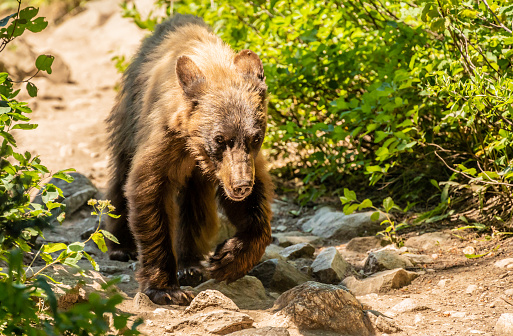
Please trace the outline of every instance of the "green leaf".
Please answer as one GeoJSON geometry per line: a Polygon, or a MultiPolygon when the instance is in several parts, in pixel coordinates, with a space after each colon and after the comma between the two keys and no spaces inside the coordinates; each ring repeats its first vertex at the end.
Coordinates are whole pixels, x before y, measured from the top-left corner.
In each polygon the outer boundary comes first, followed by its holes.
{"type": "Polygon", "coordinates": [[[119,244],[119,242],[117,238],[111,233],[105,230],[100,230],[100,232],[102,232],[105,237],[111,241],[112,241],[117,244],[119,244]]]}
{"type": "Polygon", "coordinates": [[[50,55],[40,55],[36,60],[36,68],[41,71],[45,71],[49,74],[53,73],[52,72],[51,65],[52,65],[54,60],[54,56],[50,55]]]}
{"type": "Polygon", "coordinates": [[[19,18],[28,21],[32,20],[37,14],[39,10],[40,9],[30,6],[20,10],[19,14],[19,18]]]}
{"type": "Polygon", "coordinates": [[[66,244],[62,243],[50,243],[48,244],[43,246],[42,252],[49,253],[57,252],[58,251],[62,250],[66,250],[67,248],[66,244]]]}
{"type": "Polygon", "coordinates": [[[106,246],[103,234],[100,232],[95,232],[91,237],[98,247],[102,252],[107,252],[107,246],[106,246]]]}
{"type": "Polygon", "coordinates": [[[370,199],[366,199],[360,203],[358,209],[361,210],[366,208],[370,208],[373,207],[373,204],[371,200],[370,199]]]}
{"type": "Polygon", "coordinates": [[[33,83],[29,82],[26,84],[26,88],[30,97],[36,97],[37,95],[37,88],[33,83]]]}
{"type": "Polygon", "coordinates": [[[80,242],[75,242],[71,244],[67,247],[70,251],[76,252],[80,252],[83,251],[85,244],[86,243],[80,242]]]}
{"type": "Polygon", "coordinates": [[[20,129],[27,130],[36,129],[38,126],[38,124],[30,124],[26,123],[28,124],[18,124],[14,125],[12,129],[20,129]]]}
{"type": "Polygon", "coordinates": [[[384,201],[383,199],[383,208],[384,208],[386,213],[389,213],[391,209],[396,205],[391,197],[387,197],[384,201]]]}
{"type": "Polygon", "coordinates": [[[381,212],[378,211],[374,212],[371,216],[371,220],[374,221],[378,221],[380,217],[380,213],[381,212]]]}
{"type": "Polygon", "coordinates": [[[349,200],[352,201],[357,201],[356,194],[355,192],[346,188],[344,188],[344,197],[349,200]]]}
{"type": "Polygon", "coordinates": [[[87,253],[84,250],[83,252],[84,256],[88,259],[92,266],[95,271],[99,271],[99,267],[95,260],[87,253]]]}
{"type": "MultiPolygon", "coordinates": [[[[40,17],[30,22],[26,27],[28,30],[34,33],[35,33],[39,32],[43,30],[47,27],[48,23],[43,17],[40,17]]],[[[50,72],[47,73],[51,73],[51,70],[50,72]]]]}
{"type": "Polygon", "coordinates": [[[70,175],[65,172],[68,171],[76,171],[73,169],[69,170],[63,170],[56,173],[52,175],[53,178],[57,178],[65,181],[69,183],[73,182],[74,180],[74,178],[70,175]]]}
{"type": "Polygon", "coordinates": [[[359,204],[346,204],[343,209],[344,214],[346,215],[350,215],[351,214],[358,209],[359,204]]]}
{"type": "Polygon", "coordinates": [[[4,83],[8,77],[8,73],[4,72],[0,72],[0,84],[4,83]]]}

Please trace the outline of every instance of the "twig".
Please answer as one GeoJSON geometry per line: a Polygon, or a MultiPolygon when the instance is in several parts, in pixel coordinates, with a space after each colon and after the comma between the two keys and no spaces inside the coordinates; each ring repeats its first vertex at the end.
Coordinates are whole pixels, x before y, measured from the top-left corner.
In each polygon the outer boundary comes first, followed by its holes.
{"type": "Polygon", "coordinates": [[[492,10],[489,6],[486,0],[482,0],[482,1],[488,9],[492,14],[500,26],[502,28],[511,34],[513,33],[512,30],[511,30],[504,25],[492,10]]]}

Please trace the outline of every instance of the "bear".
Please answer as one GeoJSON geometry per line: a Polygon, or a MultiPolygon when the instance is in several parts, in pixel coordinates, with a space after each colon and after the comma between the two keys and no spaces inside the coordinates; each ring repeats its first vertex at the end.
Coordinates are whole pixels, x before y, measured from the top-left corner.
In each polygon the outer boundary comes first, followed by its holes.
{"type": "Polygon", "coordinates": [[[181,290],[180,285],[197,285],[204,275],[220,281],[232,282],[243,276],[257,264],[271,241],[271,228],[273,185],[261,148],[267,125],[267,89],[262,61],[252,50],[243,50],[236,53],[216,35],[202,19],[191,15],[176,15],[157,26],[154,33],[146,38],[124,74],[116,102],[106,121],[109,135],[110,161],[110,177],[107,195],[120,218],[109,218],[105,228],[118,238],[119,244],[108,242],[110,259],[123,261],[138,260],[140,265],[136,275],[140,288],[154,303],[188,305],[194,296],[190,291],[181,290]],[[212,255],[212,243],[219,229],[218,206],[236,228],[235,235],[218,245],[212,255]],[[204,261],[209,261],[206,269],[202,266],[204,261]]]}

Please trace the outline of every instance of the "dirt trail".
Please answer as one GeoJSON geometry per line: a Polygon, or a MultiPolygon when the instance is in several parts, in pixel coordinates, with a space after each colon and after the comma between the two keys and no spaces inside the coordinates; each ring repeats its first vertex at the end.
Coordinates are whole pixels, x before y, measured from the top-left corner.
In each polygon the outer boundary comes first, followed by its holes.
{"type": "MultiPolygon", "coordinates": [[[[105,118],[113,105],[116,93],[114,88],[120,77],[111,58],[116,55],[131,55],[136,49],[145,33],[128,20],[121,17],[117,1],[101,0],[88,2],[84,11],[66,20],[58,26],[51,26],[40,34],[27,34],[24,38],[36,53],[52,53],[69,68],[69,75],[64,67],[54,69],[57,78],[69,77],[70,81],[41,77],[33,79],[39,90],[38,98],[27,100],[34,111],[32,121],[39,124],[39,128],[33,131],[16,133],[20,149],[35,152],[52,171],[72,167],[88,176],[101,191],[106,186],[106,170],[108,157],[106,146],[105,118]]],[[[420,252],[436,257],[434,264],[417,267],[421,274],[410,286],[377,294],[364,295],[358,298],[373,309],[393,318],[399,328],[393,335],[499,335],[494,329],[498,319],[503,313],[513,313],[513,268],[494,266],[494,262],[513,256],[513,240],[500,241],[494,238],[491,242],[469,234],[465,240],[454,239],[446,246],[437,246],[420,252]],[[489,251],[498,245],[497,250],[482,258],[470,260],[463,256],[462,249],[467,246],[473,246],[479,254],[489,251]],[[395,306],[402,302],[410,303],[410,308],[402,308],[395,306]]],[[[156,312],[142,328],[145,333],[159,335],[200,334],[191,326],[174,331],[163,325],[168,325],[178,313],[172,313],[160,322],[156,312]]],[[[120,288],[133,298],[138,286],[133,279],[134,272],[126,264],[108,261],[104,256],[98,255],[99,263],[112,274],[128,274],[131,281],[121,284],[120,288]]],[[[75,241],[85,227],[74,227],[80,216],[86,217],[88,211],[82,211],[75,220],[65,223],[63,227],[53,233],[53,238],[75,241]]],[[[282,226],[281,230],[286,232],[298,230],[297,219],[292,217],[287,210],[275,216],[273,227],[282,226]]],[[[345,251],[346,245],[336,241],[324,240],[325,245],[334,245],[357,269],[361,268],[366,254],[350,254],[345,251]]],[[[256,325],[264,327],[274,321],[269,310],[245,310],[255,321],[256,325]]],[[[289,328],[290,335],[331,335],[330,331],[308,332],[289,328]]],[[[139,313],[132,300],[127,300],[121,308],[135,314],[139,313]]],[[[376,332],[382,336],[388,333],[376,332]]]]}

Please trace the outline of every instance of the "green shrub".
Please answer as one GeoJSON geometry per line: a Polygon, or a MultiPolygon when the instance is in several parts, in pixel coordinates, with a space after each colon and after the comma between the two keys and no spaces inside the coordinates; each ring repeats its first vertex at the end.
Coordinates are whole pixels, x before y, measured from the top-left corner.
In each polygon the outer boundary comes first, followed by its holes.
{"type": "MultiPolygon", "coordinates": [[[[62,195],[62,190],[51,184],[43,184],[42,179],[50,176],[72,182],[72,177],[66,173],[70,169],[51,174],[38,157],[33,157],[29,152],[17,153],[16,141],[12,134],[12,130],[30,130],[36,128],[37,124],[31,124],[28,115],[32,112],[25,102],[15,100],[21,90],[16,88],[19,83],[14,83],[9,77],[9,73],[0,73],[0,134],[2,141],[0,149],[0,335],[104,335],[113,329],[120,335],[138,335],[136,328],[140,322],[133,323],[131,329],[127,326],[129,315],[117,312],[116,306],[124,298],[112,289],[113,281],[103,286],[106,294],[104,298],[97,293],[90,294],[87,302],[78,304],[66,311],[58,310],[56,296],[43,276],[51,277],[42,273],[49,266],[58,263],[76,268],[79,260],[86,256],[96,270],[98,267],[92,258],[83,250],[86,242],[76,242],[69,245],[62,244],[43,244],[34,259],[40,255],[47,265],[33,275],[27,276],[26,270],[32,265],[25,265],[23,256],[31,256],[31,239],[38,235],[56,219],[60,222],[64,219],[64,205],[55,200],[62,195]],[[41,194],[44,205],[31,203],[30,193],[36,189],[41,194]],[[55,259],[50,253],[61,251],[55,259]],[[110,315],[113,327],[109,322],[110,315]]],[[[38,32],[48,26],[43,17],[36,17],[39,9],[32,7],[21,9],[21,1],[17,1],[18,9],[15,13],[0,20],[0,53],[13,40],[25,31],[38,32]]],[[[53,56],[41,55],[35,61],[37,72],[44,71],[50,74],[53,56]]],[[[98,228],[90,238],[96,242],[102,251],[106,250],[104,237],[115,240],[111,234],[98,228]]],[[[94,211],[97,216],[111,215],[112,208],[107,201],[93,202],[94,211]]],[[[37,95],[37,87],[30,81],[35,75],[23,82],[28,93],[33,97],[37,95]]]]}

